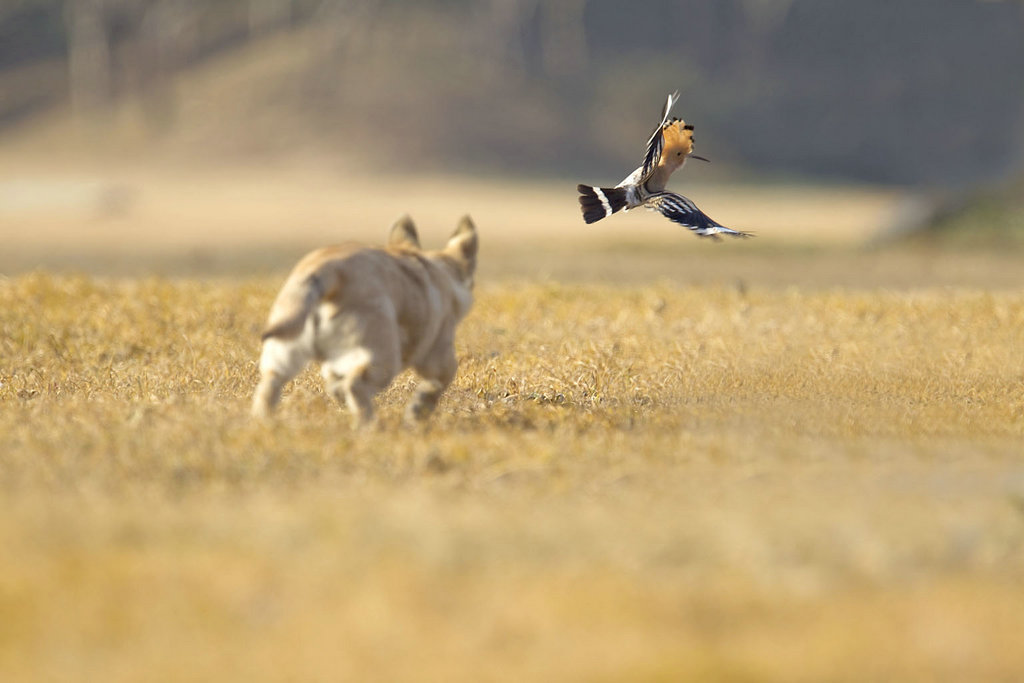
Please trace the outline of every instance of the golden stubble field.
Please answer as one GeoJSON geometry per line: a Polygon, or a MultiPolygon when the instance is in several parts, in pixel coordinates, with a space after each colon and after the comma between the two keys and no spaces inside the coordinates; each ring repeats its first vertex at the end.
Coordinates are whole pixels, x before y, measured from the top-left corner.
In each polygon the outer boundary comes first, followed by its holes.
{"type": "MultiPolygon", "coordinates": [[[[311,369],[285,395],[279,420],[267,426],[248,419],[260,326],[282,276],[168,279],[28,273],[0,280],[0,679],[13,681],[660,680],[1018,680],[1024,668],[1024,379],[1023,288],[835,286],[826,278],[801,288],[774,285],[772,263],[812,263],[814,254],[753,252],[734,257],[763,278],[728,286],[634,276],[630,284],[506,278],[480,282],[476,307],[460,329],[460,374],[428,428],[412,432],[397,425],[413,381],[405,374],[381,399],[381,430],[354,434],[311,369]]],[[[929,270],[930,257],[906,254],[882,258],[892,282],[904,272],[956,273],[929,270]]],[[[862,253],[834,272],[835,281],[871,272],[862,253]]],[[[1017,272],[993,255],[993,282],[1013,281],[1017,272]]]]}
{"type": "Polygon", "coordinates": [[[711,245],[639,211],[590,227],[580,223],[570,183],[433,177],[369,178],[322,167],[215,169],[50,162],[37,156],[0,163],[0,452],[0,681],[735,680],[1018,680],[1024,670],[1024,346],[1024,279],[1020,254],[862,246],[901,209],[898,195],[871,188],[688,186],[702,207],[728,224],[759,232],[756,240],[711,245]],[[412,432],[398,426],[413,380],[404,374],[380,399],[381,429],[356,435],[310,369],[287,391],[276,423],[256,424],[247,416],[263,319],[285,272],[305,249],[349,238],[379,240],[400,212],[411,211],[428,246],[438,244],[467,210],[480,226],[482,245],[477,304],[458,334],[459,376],[428,427],[412,432]]]}

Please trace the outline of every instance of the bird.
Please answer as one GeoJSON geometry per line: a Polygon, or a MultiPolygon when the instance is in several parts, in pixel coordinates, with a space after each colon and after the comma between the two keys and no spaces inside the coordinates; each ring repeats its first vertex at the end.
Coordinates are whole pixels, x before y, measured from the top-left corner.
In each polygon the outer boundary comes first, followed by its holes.
{"type": "Polygon", "coordinates": [[[584,220],[588,225],[622,210],[627,210],[641,206],[657,211],[670,220],[689,229],[699,236],[717,239],[723,234],[740,238],[752,237],[752,233],[735,230],[724,226],[708,216],[685,196],[665,190],[668,180],[673,172],[684,165],[688,157],[707,162],[706,158],[693,154],[693,126],[678,118],[669,118],[671,110],[678,100],[678,91],[668,95],[662,111],[660,122],[648,139],[642,164],[614,188],[595,187],[583,184],[578,184],[579,202],[584,220]]]}

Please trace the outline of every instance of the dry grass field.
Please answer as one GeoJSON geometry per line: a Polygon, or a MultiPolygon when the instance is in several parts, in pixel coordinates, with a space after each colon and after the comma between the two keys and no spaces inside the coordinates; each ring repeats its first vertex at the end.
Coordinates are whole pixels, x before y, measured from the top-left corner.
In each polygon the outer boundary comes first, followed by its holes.
{"type": "MultiPolygon", "coordinates": [[[[276,423],[254,424],[245,412],[256,377],[257,335],[281,275],[226,278],[114,278],[34,272],[0,280],[0,678],[5,681],[724,680],[729,681],[1018,680],[1024,669],[1024,464],[1024,291],[1020,288],[835,286],[826,279],[800,288],[772,285],[770,264],[801,255],[745,255],[753,277],[743,286],[633,277],[627,284],[498,278],[478,285],[478,302],[459,335],[460,373],[429,428],[413,432],[397,426],[412,380],[404,375],[381,398],[381,430],[355,435],[310,369],[287,391],[276,423]]],[[[894,281],[928,258],[903,254],[882,259],[894,281]]],[[[839,281],[866,270],[863,254],[830,274],[839,281]]],[[[988,274],[999,284],[1018,276],[995,268],[988,274]]]]}
{"type": "Polygon", "coordinates": [[[278,421],[259,425],[248,418],[262,322],[283,275],[303,249],[351,237],[378,240],[397,212],[373,181],[347,182],[323,169],[209,172],[105,166],[100,170],[9,162],[0,171],[0,549],[0,680],[7,681],[677,681],[1019,680],[1024,668],[1024,345],[1024,278],[1020,254],[862,246],[898,207],[893,194],[864,188],[695,188],[695,196],[714,217],[760,234],[756,240],[711,245],[642,212],[583,227],[567,186],[443,178],[394,179],[427,244],[437,244],[467,209],[481,226],[482,252],[476,306],[459,331],[460,375],[427,428],[411,432],[398,426],[413,380],[404,375],[380,399],[381,429],[355,435],[310,368],[286,394],[278,421]]]}

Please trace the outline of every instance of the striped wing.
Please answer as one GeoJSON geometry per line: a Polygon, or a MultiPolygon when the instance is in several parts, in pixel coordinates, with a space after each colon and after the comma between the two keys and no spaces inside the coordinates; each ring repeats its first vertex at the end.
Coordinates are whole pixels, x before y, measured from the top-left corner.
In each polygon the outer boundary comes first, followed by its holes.
{"type": "Polygon", "coordinates": [[[660,122],[648,140],[640,178],[638,184],[643,184],[650,178],[657,166],[664,148],[664,136],[663,132],[672,108],[678,100],[678,91],[669,95],[664,106],[660,122]]]}
{"type": "Polygon", "coordinates": [[[751,233],[733,230],[721,225],[702,212],[692,201],[681,195],[670,192],[660,192],[652,195],[646,200],[645,205],[652,210],[657,210],[668,219],[689,229],[702,237],[711,237],[716,238],[721,234],[742,238],[751,237],[751,233]]]}

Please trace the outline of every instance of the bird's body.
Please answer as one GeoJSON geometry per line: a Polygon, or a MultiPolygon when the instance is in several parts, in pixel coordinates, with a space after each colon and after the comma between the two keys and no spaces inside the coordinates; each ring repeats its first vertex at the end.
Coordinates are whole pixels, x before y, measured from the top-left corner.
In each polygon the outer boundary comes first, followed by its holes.
{"type": "Polygon", "coordinates": [[[718,223],[699,210],[694,203],[684,196],[665,190],[671,174],[684,165],[693,150],[693,126],[680,119],[668,117],[675,100],[675,95],[669,95],[663,110],[661,121],[648,141],[643,163],[614,188],[602,188],[579,184],[578,188],[580,205],[586,223],[593,223],[620,210],[627,210],[641,206],[658,211],[671,220],[688,228],[700,236],[717,237],[720,233],[736,237],[749,237],[749,233],[733,230],[718,223]]]}

